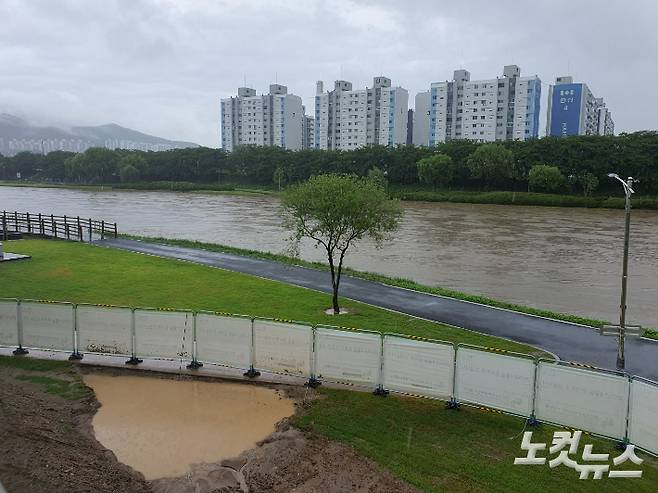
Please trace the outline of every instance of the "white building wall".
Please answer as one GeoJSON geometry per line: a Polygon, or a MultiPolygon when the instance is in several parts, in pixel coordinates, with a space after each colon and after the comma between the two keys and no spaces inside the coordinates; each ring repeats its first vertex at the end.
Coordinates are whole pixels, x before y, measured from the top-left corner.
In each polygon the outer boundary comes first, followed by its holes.
{"type": "Polygon", "coordinates": [[[339,116],[340,126],[340,149],[349,150],[367,145],[367,90],[356,90],[354,91],[346,91],[341,93],[341,99],[339,116]]]}

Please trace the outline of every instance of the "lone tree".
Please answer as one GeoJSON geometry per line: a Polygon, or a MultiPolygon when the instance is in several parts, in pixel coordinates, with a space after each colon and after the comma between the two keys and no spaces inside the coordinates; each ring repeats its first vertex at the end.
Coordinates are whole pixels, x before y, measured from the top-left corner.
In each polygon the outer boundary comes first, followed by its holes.
{"type": "Polygon", "coordinates": [[[293,232],[291,238],[293,247],[297,248],[301,239],[307,237],[314,241],[316,246],[322,246],[326,251],[331,273],[333,292],[333,306],[334,314],[339,314],[338,294],[344,258],[349,247],[362,238],[368,237],[374,240],[377,247],[381,246],[390,233],[397,229],[402,212],[398,202],[388,198],[384,186],[380,180],[353,175],[326,174],[312,177],[308,181],[288,187],[283,193],[282,204],[285,217],[285,226],[293,232]]]}

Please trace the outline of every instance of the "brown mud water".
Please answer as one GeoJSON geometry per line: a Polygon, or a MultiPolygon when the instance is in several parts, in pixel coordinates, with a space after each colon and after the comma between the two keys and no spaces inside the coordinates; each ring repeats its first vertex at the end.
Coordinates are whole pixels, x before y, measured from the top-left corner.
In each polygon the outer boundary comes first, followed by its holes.
{"type": "Polygon", "coordinates": [[[184,475],[189,472],[192,464],[217,462],[235,456],[254,447],[274,431],[278,422],[295,413],[294,402],[277,391],[262,386],[192,380],[178,380],[132,376],[115,376],[104,374],[91,374],[84,377],[85,384],[93,389],[101,405],[92,421],[95,436],[100,443],[114,452],[119,461],[142,473],[147,480],[184,475]]]}

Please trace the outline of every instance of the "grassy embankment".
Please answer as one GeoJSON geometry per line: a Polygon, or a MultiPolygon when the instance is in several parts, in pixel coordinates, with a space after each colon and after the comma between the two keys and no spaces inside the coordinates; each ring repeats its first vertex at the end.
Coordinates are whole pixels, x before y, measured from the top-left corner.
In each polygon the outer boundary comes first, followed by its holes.
{"type": "Polygon", "coordinates": [[[186,262],[169,260],[79,243],[53,240],[19,240],[6,242],[6,251],[31,255],[33,259],[2,264],[2,282],[0,286],[0,297],[41,299],[134,306],[220,311],[257,316],[297,320],[317,324],[339,325],[385,332],[395,332],[429,338],[487,346],[527,353],[538,352],[535,348],[521,344],[392,312],[349,300],[343,299],[341,305],[349,309],[350,313],[339,318],[325,314],[323,310],[331,306],[330,295],[282,283],[186,262]]]}
{"type": "MultiPolygon", "coordinates": [[[[392,196],[401,200],[416,201],[463,203],[484,204],[513,205],[564,207],[604,208],[623,209],[625,205],[625,200],[623,196],[609,196],[601,195],[585,197],[580,195],[560,194],[553,194],[517,191],[483,191],[445,190],[437,190],[415,186],[397,186],[393,185],[388,189],[392,196]]],[[[658,197],[650,196],[634,196],[633,201],[633,209],[658,209],[658,197]]]]}
{"type": "MultiPolygon", "coordinates": [[[[449,202],[456,203],[513,205],[563,207],[605,208],[624,209],[624,198],[619,196],[593,196],[587,197],[569,194],[551,194],[531,192],[452,190],[437,190],[416,185],[390,185],[389,190],[392,197],[405,201],[449,202]]],[[[21,181],[0,181],[0,186],[59,188],[94,190],[109,190],[114,189],[207,192],[238,195],[277,195],[278,191],[274,185],[269,186],[253,184],[220,184],[177,181],[139,182],[131,183],[116,183],[105,185],[63,184],[21,181]]],[[[635,196],[633,200],[633,209],[658,209],[658,196],[635,196]]]]}
{"type": "MultiPolygon", "coordinates": [[[[444,288],[427,286],[408,279],[400,278],[393,278],[380,274],[360,271],[347,267],[342,270],[347,275],[384,284],[447,297],[473,302],[495,307],[594,327],[598,327],[607,322],[569,314],[558,313],[542,309],[514,304],[480,295],[474,295],[444,288]]],[[[329,267],[324,263],[307,261],[286,255],[239,248],[224,245],[188,240],[146,237],[131,235],[121,235],[127,238],[219,252],[233,254],[274,261],[328,271],[329,267]]],[[[647,330],[645,336],[651,338],[658,339],[658,330],[647,330]]]]}
{"type": "MultiPolygon", "coordinates": [[[[517,418],[463,407],[460,411],[446,410],[441,402],[392,396],[384,399],[363,393],[322,389],[327,398],[316,401],[294,421],[298,426],[347,443],[402,478],[426,491],[485,492],[502,491],[523,492],[567,491],[578,485],[578,492],[652,492],[658,481],[658,463],[650,458],[642,467],[645,477],[639,480],[578,481],[576,472],[563,466],[553,470],[545,466],[513,466],[513,457],[525,455],[519,450],[523,421],[517,418]]],[[[336,320],[322,313],[322,309],[330,304],[328,295],[248,276],[197,265],[62,241],[44,240],[8,241],[8,250],[32,255],[33,259],[3,265],[0,296],[54,299],[88,302],[221,310],[329,323],[336,320]]],[[[347,325],[495,346],[506,349],[532,351],[526,346],[396,314],[357,303],[344,301],[355,313],[339,319],[347,325]]],[[[81,383],[65,385],[57,380],[69,380],[70,363],[0,357],[0,372],[5,365],[19,366],[25,379],[65,398],[83,397],[81,383]]],[[[583,443],[594,443],[596,452],[616,454],[610,442],[585,437],[583,443]]],[[[543,425],[535,431],[535,441],[549,442],[555,428],[543,425]]]]}

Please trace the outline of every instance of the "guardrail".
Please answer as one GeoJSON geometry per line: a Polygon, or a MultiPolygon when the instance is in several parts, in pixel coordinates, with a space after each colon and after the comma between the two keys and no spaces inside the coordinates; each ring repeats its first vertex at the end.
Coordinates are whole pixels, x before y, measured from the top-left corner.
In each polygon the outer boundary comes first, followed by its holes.
{"type": "Polygon", "coordinates": [[[38,213],[2,211],[1,223],[2,239],[7,240],[13,232],[22,233],[81,241],[91,241],[95,238],[118,237],[117,224],[109,222],[76,216],[61,216],[38,213]]]}
{"type": "Polygon", "coordinates": [[[16,347],[14,354],[24,354],[31,348],[70,352],[70,359],[82,359],[85,353],[125,356],[127,364],[138,365],[145,358],[183,361],[191,370],[210,364],[244,370],[244,376],[257,377],[263,372],[291,376],[311,386],[329,382],[369,389],[380,395],[392,392],[417,397],[444,400],[450,409],[465,405],[525,418],[530,426],[540,421],[584,430],[598,436],[633,444],[652,454],[658,453],[658,383],[612,370],[601,369],[582,364],[542,359],[494,348],[459,344],[404,335],[216,312],[127,307],[30,300],[0,299],[0,346],[16,347]]]}

